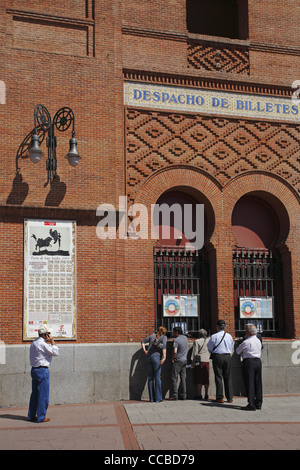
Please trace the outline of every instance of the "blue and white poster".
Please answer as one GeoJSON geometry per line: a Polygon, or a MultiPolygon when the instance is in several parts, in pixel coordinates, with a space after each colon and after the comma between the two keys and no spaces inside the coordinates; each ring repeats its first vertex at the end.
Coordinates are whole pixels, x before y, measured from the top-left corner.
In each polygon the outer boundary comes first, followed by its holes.
{"type": "Polygon", "coordinates": [[[240,297],[239,301],[240,314],[240,318],[246,319],[257,318],[273,318],[273,297],[240,297]]]}
{"type": "Polygon", "coordinates": [[[198,317],[198,299],[196,295],[163,295],[163,315],[166,317],[198,317]]]}

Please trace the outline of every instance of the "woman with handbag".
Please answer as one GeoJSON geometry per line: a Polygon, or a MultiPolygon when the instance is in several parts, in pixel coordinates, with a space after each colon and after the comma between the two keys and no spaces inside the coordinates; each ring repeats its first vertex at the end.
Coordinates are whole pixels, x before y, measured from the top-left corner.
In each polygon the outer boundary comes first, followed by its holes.
{"type": "Polygon", "coordinates": [[[194,369],[194,383],[197,389],[197,394],[195,398],[202,400],[202,388],[204,385],[205,394],[204,399],[207,400],[208,399],[209,379],[209,360],[210,354],[207,348],[208,339],[207,338],[207,330],[201,329],[198,335],[198,339],[194,341],[193,346],[191,358],[194,369]]]}
{"type": "Polygon", "coordinates": [[[158,403],[162,402],[161,377],[161,367],[164,362],[166,358],[167,339],[166,334],[166,327],[160,326],[158,330],[157,334],[153,334],[145,338],[141,342],[141,346],[146,356],[147,361],[148,373],[148,382],[149,398],[151,402],[155,401],[158,403]],[[150,343],[147,351],[145,345],[145,344],[150,343]]]}

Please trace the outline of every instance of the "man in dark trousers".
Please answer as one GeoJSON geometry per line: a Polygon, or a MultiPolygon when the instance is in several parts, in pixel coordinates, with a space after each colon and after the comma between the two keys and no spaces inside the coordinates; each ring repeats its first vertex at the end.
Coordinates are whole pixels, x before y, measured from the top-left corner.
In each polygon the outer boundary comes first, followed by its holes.
{"type": "Polygon", "coordinates": [[[173,343],[172,366],[171,391],[169,400],[186,399],[186,369],[187,359],[188,345],[188,341],[187,337],[183,333],[181,327],[175,327],[173,330],[174,341],[173,343]],[[180,376],[180,380],[179,395],[178,394],[178,375],[180,376]]]}
{"type": "Polygon", "coordinates": [[[233,393],[231,373],[231,357],[234,345],[233,339],[231,335],[225,331],[226,324],[224,320],[220,320],[217,322],[218,332],[213,334],[208,342],[207,347],[211,355],[215,377],[216,393],[216,398],[214,401],[218,403],[224,403],[223,386],[223,382],[224,380],[225,395],[229,403],[231,403],[233,398],[233,393]]]}
{"type": "Polygon", "coordinates": [[[246,338],[236,349],[237,354],[241,354],[243,359],[243,373],[248,401],[247,406],[240,408],[244,410],[254,411],[257,409],[261,409],[263,400],[262,391],[262,365],[260,357],[261,357],[262,342],[257,336],[257,330],[255,325],[249,324],[246,327],[246,338]]]}

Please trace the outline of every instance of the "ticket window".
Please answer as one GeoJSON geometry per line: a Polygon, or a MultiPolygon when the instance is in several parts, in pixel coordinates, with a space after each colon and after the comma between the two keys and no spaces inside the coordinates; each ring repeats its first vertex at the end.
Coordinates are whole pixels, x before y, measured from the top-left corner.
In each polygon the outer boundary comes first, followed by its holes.
{"type": "Polygon", "coordinates": [[[201,328],[208,328],[210,317],[209,274],[209,266],[204,248],[197,249],[193,243],[193,239],[189,239],[188,233],[195,232],[196,222],[192,216],[191,227],[186,227],[183,223],[187,221],[184,216],[186,206],[193,207],[192,214],[197,214],[194,210],[198,201],[181,191],[171,191],[164,194],[157,202],[158,207],[165,205],[170,208],[181,208],[175,217],[171,211],[166,218],[161,217],[157,219],[158,223],[159,240],[154,248],[154,280],[156,328],[162,325],[166,327],[170,335],[174,326],[180,324],[184,332],[188,332],[192,336],[201,328]],[[190,315],[184,316],[177,312],[178,308],[183,305],[184,299],[188,304],[190,315]],[[169,304],[169,309],[167,314],[165,310],[169,304]]]}
{"type": "Polygon", "coordinates": [[[241,335],[245,330],[245,325],[251,321],[256,325],[263,336],[278,336],[281,327],[280,322],[280,313],[282,309],[283,298],[282,285],[282,269],[280,255],[276,248],[276,244],[279,231],[279,223],[275,213],[272,209],[263,199],[253,196],[244,196],[237,202],[232,215],[232,229],[238,244],[233,252],[234,300],[236,334],[241,335]]]}

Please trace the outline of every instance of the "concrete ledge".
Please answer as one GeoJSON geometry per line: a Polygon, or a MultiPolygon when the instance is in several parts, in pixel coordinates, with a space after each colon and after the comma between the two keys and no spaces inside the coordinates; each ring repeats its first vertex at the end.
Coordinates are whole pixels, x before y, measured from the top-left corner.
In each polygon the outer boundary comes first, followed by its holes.
{"type": "MultiPolygon", "coordinates": [[[[59,344],[60,356],[52,361],[50,373],[50,404],[60,404],[91,403],[100,401],[137,400],[148,398],[146,361],[139,344],[123,343],[114,344],[59,344]]],[[[299,366],[292,357],[296,350],[292,341],[265,341],[262,355],[263,369],[263,385],[265,394],[275,394],[298,393],[300,388],[299,366]]],[[[0,407],[27,406],[31,390],[31,383],[29,357],[29,351],[30,343],[25,345],[9,345],[5,347],[5,363],[0,365],[0,407]]],[[[234,353],[233,358],[233,381],[234,395],[244,395],[244,388],[241,370],[240,358],[234,353]]],[[[163,396],[168,397],[171,372],[171,345],[169,341],[166,361],[162,369],[162,380],[163,396]]],[[[192,398],[195,394],[195,388],[193,382],[193,370],[187,369],[187,384],[188,398],[192,398]]],[[[214,396],[215,392],[214,377],[212,367],[210,367],[210,396],[214,396]]]]}

